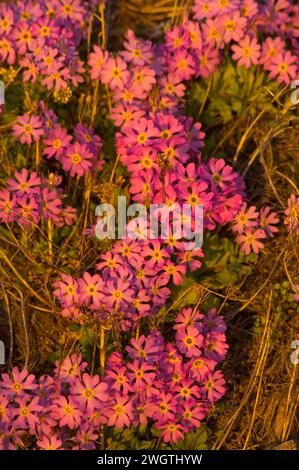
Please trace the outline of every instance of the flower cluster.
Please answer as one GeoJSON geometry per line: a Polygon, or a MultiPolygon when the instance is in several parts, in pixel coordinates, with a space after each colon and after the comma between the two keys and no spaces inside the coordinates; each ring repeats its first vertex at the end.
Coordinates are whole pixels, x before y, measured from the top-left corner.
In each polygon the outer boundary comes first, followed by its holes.
{"type": "Polygon", "coordinates": [[[86,3],[80,0],[68,0],[26,1],[18,0],[7,5],[1,1],[0,10],[0,62],[12,66],[17,63],[21,68],[24,82],[34,83],[38,82],[49,90],[57,93],[71,85],[77,87],[83,80],[84,66],[79,56],[78,47],[86,30],[82,28],[84,22],[89,20],[90,13],[86,3]]]}
{"type": "Polygon", "coordinates": [[[299,12],[299,7],[289,0],[272,0],[268,2],[259,2],[252,0],[240,0],[229,1],[213,0],[208,2],[204,0],[196,0],[193,10],[195,20],[187,22],[181,27],[176,27],[165,35],[172,50],[173,62],[169,62],[169,67],[174,67],[176,62],[177,69],[183,68],[184,72],[194,76],[201,76],[205,78],[216,70],[217,66],[225,56],[224,52],[226,47],[230,48],[233,60],[237,61],[238,65],[248,68],[252,65],[261,65],[269,73],[269,77],[287,84],[294,80],[298,71],[298,27],[297,20],[299,12]]]}
{"type": "Polygon", "coordinates": [[[154,330],[147,336],[142,336],[138,339],[132,338],[126,349],[126,357],[114,351],[108,359],[103,378],[86,373],[87,363],[83,361],[81,355],[74,354],[61,362],[57,361],[53,376],[42,376],[38,379],[25,369],[21,371],[14,367],[11,375],[4,373],[0,382],[0,449],[12,449],[21,448],[24,440],[29,443],[29,447],[49,450],[58,449],[93,449],[99,437],[101,424],[118,428],[142,425],[154,426],[161,431],[161,436],[164,441],[174,443],[184,438],[184,434],[198,428],[209,409],[225,392],[223,375],[215,367],[225,358],[227,347],[225,339],[225,325],[223,319],[212,309],[206,316],[192,308],[185,308],[177,315],[174,327],[174,343],[166,342],[159,331],[154,330]]]}
{"type": "Polygon", "coordinates": [[[284,223],[286,225],[289,232],[295,235],[299,235],[299,197],[298,197],[294,194],[293,194],[289,197],[288,202],[288,206],[285,211],[284,214],[285,214],[284,223]]]}
{"type": "Polygon", "coordinates": [[[36,172],[30,172],[24,167],[20,172],[16,171],[14,177],[7,180],[7,185],[6,189],[0,191],[0,222],[16,222],[21,225],[28,225],[37,224],[41,218],[46,221],[52,221],[55,226],[60,227],[66,224],[71,226],[77,216],[77,210],[69,206],[63,206],[63,199],[65,196],[61,187],[59,186],[62,180],[61,178],[51,174],[49,178],[39,177],[36,172]]]}
{"type": "Polygon", "coordinates": [[[48,159],[53,158],[60,162],[64,170],[72,176],[83,176],[87,171],[100,170],[105,162],[99,158],[102,147],[102,142],[100,137],[95,134],[93,130],[84,124],[77,124],[74,129],[74,136],[61,126],[56,115],[53,110],[48,110],[43,102],[39,103],[40,111],[40,116],[27,113],[22,116],[18,116],[16,123],[13,126],[13,135],[23,144],[31,145],[34,142],[41,142],[39,149],[43,156],[48,159]]]}
{"type": "MultiPolygon", "coordinates": [[[[133,201],[147,207],[162,204],[164,208],[155,214],[160,232],[155,238],[146,215],[141,226],[133,218],[126,226],[126,237],[114,243],[110,250],[100,254],[94,272],[86,271],[78,278],[63,273],[54,284],[54,295],[62,306],[61,315],[81,324],[95,320],[112,328],[116,325],[129,336],[135,329],[136,335],[121,352],[112,352],[100,375],[90,375],[81,355],[73,355],[57,363],[53,376],[44,375],[39,378],[13,367],[12,375],[3,374],[0,384],[0,449],[22,448],[24,441],[31,449],[93,449],[103,434],[103,426],[123,427],[156,426],[165,443],[175,443],[187,433],[196,429],[225,390],[223,375],[215,368],[225,357],[227,349],[224,319],[211,309],[206,315],[191,307],[183,308],[164,338],[162,331],[154,330],[140,336],[141,318],[154,316],[169,299],[172,286],[181,284],[188,272],[199,269],[204,252],[190,237],[198,227],[197,205],[203,206],[201,230],[210,231],[230,225],[242,252],[257,253],[265,246],[261,241],[277,232],[278,216],[267,207],[257,211],[255,206],[247,207],[244,178],[222,158],[202,159],[205,135],[200,123],[184,115],[183,106],[187,80],[199,77],[206,78],[216,70],[227,53],[241,66],[261,65],[279,82],[290,83],[298,69],[298,6],[287,0],[271,1],[261,5],[253,0],[240,1],[197,0],[193,9],[194,17],[166,32],[164,44],[157,44],[137,38],[132,30],[127,31],[122,51],[113,54],[95,44],[88,56],[89,81],[95,88],[94,100],[105,94],[108,116],[114,124],[117,159],[125,169],[126,190],[133,201]],[[164,218],[172,223],[170,231],[163,233],[164,218]],[[191,208],[188,215],[180,210],[187,205],[191,208]]],[[[67,182],[103,169],[102,139],[82,120],[70,130],[61,124],[57,114],[42,101],[30,102],[29,92],[24,111],[13,124],[13,137],[22,144],[34,149],[35,162],[29,161],[30,151],[26,155],[28,167],[14,173],[0,192],[0,222],[27,225],[50,220],[57,228],[76,220],[76,210],[63,204],[62,178],[51,172],[47,178],[39,173],[42,165],[67,172],[67,182]]],[[[63,102],[82,81],[85,69],[79,55],[79,46],[86,33],[91,11],[88,2],[77,0],[18,1],[0,5],[0,62],[9,66],[18,65],[24,81],[63,102]]],[[[298,198],[291,196],[284,221],[291,233],[298,233],[298,198]]],[[[113,171],[109,189],[113,192],[113,171]]],[[[85,232],[95,234],[93,227],[85,232]]]]}
{"type": "Polygon", "coordinates": [[[279,219],[276,213],[271,211],[269,207],[264,207],[259,211],[253,206],[247,207],[247,203],[243,203],[242,207],[232,222],[232,230],[237,233],[236,242],[241,246],[240,251],[245,253],[248,256],[252,250],[256,254],[265,246],[260,240],[269,237],[273,237],[274,233],[278,232],[278,228],[275,225],[279,223],[279,219]]]}

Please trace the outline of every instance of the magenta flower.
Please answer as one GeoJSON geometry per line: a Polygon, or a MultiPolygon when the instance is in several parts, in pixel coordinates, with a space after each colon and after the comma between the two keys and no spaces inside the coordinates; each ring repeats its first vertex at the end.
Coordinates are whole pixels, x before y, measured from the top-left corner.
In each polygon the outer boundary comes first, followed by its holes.
{"type": "Polygon", "coordinates": [[[175,54],[171,59],[169,65],[169,71],[174,74],[175,77],[180,80],[190,80],[191,76],[195,74],[195,64],[194,60],[190,54],[184,50],[178,50],[175,54]]]}
{"type": "Polygon", "coordinates": [[[272,212],[269,211],[272,210],[268,207],[263,207],[260,211],[259,221],[260,227],[264,230],[266,235],[273,238],[273,234],[278,232],[278,228],[275,225],[279,223],[279,219],[276,213],[272,212]]]}
{"type": "Polygon", "coordinates": [[[19,54],[24,55],[26,52],[32,45],[33,39],[34,41],[33,35],[33,31],[32,27],[27,24],[26,22],[22,22],[22,23],[17,24],[11,36],[14,40],[16,44],[18,51],[19,54]]]}
{"type": "Polygon", "coordinates": [[[175,320],[175,325],[172,327],[176,330],[178,330],[182,328],[184,329],[188,327],[189,326],[195,327],[199,332],[202,328],[201,329],[202,325],[201,321],[203,317],[203,315],[198,312],[198,311],[191,307],[185,307],[180,311],[175,320]]]}
{"type": "Polygon", "coordinates": [[[92,153],[89,152],[86,145],[75,142],[74,144],[70,144],[66,149],[66,153],[62,156],[61,160],[62,164],[64,170],[69,171],[71,176],[79,175],[80,176],[84,175],[85,172],[91,168],[92,164],[91,160],[93,157],[92,153]]]}
{"type": "Polygon", "coordinates": [[[270,65],[275,57],[282,51],[285,49],[285,42],[279,37],[274,38],[268,37],[265,40],[262,45],[262,50],[260,59],[260,63],[265,65],[266,67],[270,65]]]}
{"type": "Polygon", "coordinates": [[[234,60],[238,61],[238,65],[243,65],[248,69],[252,64],[257,66],[259,59],[261,46],[257,42],[256,38],[251,38],[248,34],[242,39],[240,40],[238,45],[232,45],[233,56],[232,56],[234,60]]]}
{"type": "Polygon", "coordinates": [[[150,41],[143,41],[136,37],[133,31],[129,29],[126,34],[126,38],[124,42],[124,46],[125,50],[120,53],[120,54],[128,64],[134,64],[132,65],[142,66],[151,62],[153,55],[152,49],[152,45],[150,41]]]}
{"type": "Polygon", "coordinates": [[[281,52],[275,56],[271,62],[267,66],[267,68],[270,72],[269,76],[276,79],[280,83],[284,83],[288,84],[296,78],[297,66],[297,60],[296,56],[292,55],[290,51],[284,51],[286,52],[281,52]]]}
{"type": "Polygon", "coordinates": [[[16,57],[16,52],[14,47],[14,43],[6,38],[1,37],[3,38],[0,38],[0,56],[1,62],[7,61],[8,65],[12,65],[15,63],[16,57]]]}
{"type": "Polygon", "coordinates": [[[117,309],[118,308],[126,308],[128,303],[131,303],[133,299],[134,290],[130,287],[130,283],[119,279],[111,281],[108,281],[104,289],[104,295],[105,293],[104,301],[109,307],[117,309]]]}
{"type": "Polygon", "coordinates": [[[45,187],[42,191],[42,210],[45,220],[52,219],[54,219],[61,213],[62,209],[62,201],[61,201],[59,193],[55,190],[51,190],[45,187]]]}
{"type": "Polygon", "coordinates": [[[169,421],[175,418],[175,414],[177,410],[177,401],[171,393],[159,392],[154,402],[154,407],[153,418],[160,423],[164,423],[169,421]]]}
{"type": "Polygon", "coordinates": [[[119,57],[110,57],[103,65],[102,69],[100,73],[100,77],[103,83],[108,85],[112,90],[119,89],[123,89],[128,82],[130,77],[130,73],[127,69],[127,64],[119,57]]]}
{"type": "Polygon", "coordinates": [[[266,238],[265,232],[261,229],[253,230],[247,229],[244,234],[239,234],[236,239],[236,242],[241,245],[240,251],[245,253],[248,256],[252,250],[255,254],[258,254],[261,249],[263,249],[264,245],[260,240],[266,238]]]}
{"type": "Polygon", "coordinates": [[[134,72],[132,82],[132,91],[137,98],[141,99],[145,98],[156,82],[155,71],[149,67],[143,66],[144,67],[134,69],[134,72]]]}
{"type": "Polygon", "coordinates": [[[60,380],[65,381],[73,385],[85,370],[87,365],[87,362],[82,361],[82,354],[73,354],[65,358],[62,363],[60,361],[56,361],[55,365],[56,365],[55,373],[56,373],[60,380]]]}
{"type": "Polygon", "coordinates": [[[131,382],[136,390],[145,388],[148,385],[152,383],[156,375],[154,371],[152,366],[145,363],[141,363],[137,360],[134,360],[134,362],[127,365],[129,371],[128,376],[131,382]]]}
{"type": "Polygon", "coordinates": [[[122,396],[116,393],[113,398],[112,404],[107,408],[103,410],[103,414],[107,417],[107,422],[108,426],[114,426],[117,428],[122,428],[125,426],[130,426],[133,420],[133,406],[128,396],[122,396]]]}
{"type": "Polygon", "coordinates": [[[25,195],[17,198],[16,214],[20,215],[19,223],[24,225],[37,224],[39,220],[40,214],[40,207],[38,203],[34,198],[30,198],[30,196],[25,195]]]}
{"type": "Polygon", "coordinates": [[[62,279],[54,282],[54,287],[57,287],[53,294],[58,298],[59,298],[62,304],[66,306],[71,305],[79,300],[78,285],[77,281],[70,276],[66,274],[62,273],[60,277],[62,279]]]}
{"type": "Polygon", "coordinates": [[[59,126],[57,126],[49,133],[47,137],[43,139],[43,144],[47,147],[43,150],[48,159],[53,157],[58,160],[62,157],[72,140],[72,136],[68,135],[67,131],[59,126]]]}
{"type": "Polygon", "coordinates": [[[186,357],[199,357],[201,354],[201,348],[203,341],[203,336],[199,333],[198,329],[191,326],[186,326],[188,327],[178,329],[176,335],[176,343],[179,351],[186,355],[186,357]]]}
{"type": "Polygon", "coordinates": [[[259,213],[256,211],[256,207],[252,206],[247,209],[247,204],[243,203],[241,208],[237,215],[235,217],[232,223],[232,229],[234,232],[243,233],[246,229],[250,229],[257,226],[258,222],[259,213]]]}
{"type": "Polygon", "coordinates": [[[185,428],[180,424],[174,421],[169,421],[171,422],[156,424],[156,427],[162,431],[161,434],[161,438],[162,436],[164,442],[176,443],[180,440],[184,440],[184,432],[186,432],[186,428],[185,428]]]}
{"type": "Polygon", "coordinates": [[[13,126],[13,132],[15,137],[19,139],[22,144],[26,143],[26,144],[30,145],[34,141],[39,141],[40,137],[44,135],[44,131],[42,127],[42,123],[39,117],[27,113],[22,116],[18,116],[17,121],[13,126]]]}
{"type": "Polygon", "coordinates": [[[145,118],[141,118],[140,120],[132,122],[130,128],[126,129],[126,136],[124,136],[124,144],[132,146],[146,146],[151,144],[156,137],[158,137],[158,130],[155,126],[153,121],[145,118]]]}
{"type": "Polygon", "coordinates": [[[17,197],[9,191],[7,190],[2,190],[4,191],[0,191],[0,220],[3,222],[10,222],[16,219],[16,205],[17,197]]]}
{"type": "Polygon", "coordinates": [[[92,79],[97,80],[100,78],[103,67],[103,65],[107,62],[109,55],[107,51],[103,51],[99,46],[95,45],[93,47],[93,51],[89,56],[88,60],[88,64],[90,68],[90,75],[92,79]]]}
{"type": "Polygon", "coordinates": [[[7,180],[8,188],[9,189],[18,193],[18,195],[31,194],[39,194],[40,192],[41,180],[38,176],[36,172],[29,173],[27,169],[23,168],[20,172],[16,171],[13,179],[10,178],[7,180]]]}
{"type": "Polygon", "coordinates": [[[80,424],[81,420],[82,413],[81,413],[75,400],[71,397],[67,399],[66,397],[60,395],[59,399],[55,400],[52,407],[50,408],[51,412],[51,416],[58,422],[60,427],[67,426],[71,429],[75,428],[80,424]]]}
{"type": "Polygon", "coordinates": [[[36,383],[34,375],[29,373],[27,369],[23,369],[21,373],[17,367],[13,367],[12,372],[12,378],[6,373],[2,374],[2,379],[0,382],[0,386],[3,387],[3,390],[7,391],[8,396],[12,398],[16,396],[16,395],[22,397],[26,391],[31,391],[36,390],[38,386],[36,383]]]}
{"type": "Polygon", "coordinates": [[[126,372],[126,366],[118,367],[114,365],[106,371],[106,375],[105,378],[109,388],[112,386],[112,388],[116,390],[125,394],[129,393],[128,392],[131,388],[129,384],[129,380],[127,375],[126,372]]]}
{"type": "Polygon", "coordinates": [[[246,30],[247,20],[244,16],[243,18],[238,11],[234,11],[227,14],[222,17],[221,20],[223,26],[224,36],[223,38],[225,43],[229,43],[232,40],[239,42],[242,37],[243,37],[246,30]]]}
{"type": "Polygon", "coordinates": [[[19,407],[12,410],[11,409],[11,413],[14,418],[14,426],[17,428],[25,429],[28,425],[32,435],[35,431],[35,427],[39,422],[38,413],[44,408],[38,404],[40,398],[34,397],[29,403],[27,397],[23,398],[17,398],[15,401],[18,406],[19,407]]]}
{"type": "Polygon", "coordinates": [[[204,381],[203,392],[204,390],[206,394],[208,399],[211,403],[213,403],[224,395],[225,391],[225,381],[221,372],[217,371],[215,372],[207,375],[207,376],[204,381]]]}
{"type": "Polygon", "coordinates": [[[121,127],[121,126],[125,127],[130,126],[132,121],[136,121],[145,116],[145,112],[137,106],[129,104],[123,103],[118,104],[111,110],[110,117],[114,122],[117,127],[121,127]]]}
{"type": "Polygon", "coordinates": [[[179,413],[182,419],[182,425],[188,428],[188,429],[199,428],[201,424],[201,422],[205,417],[207,413],[207,408],[204,404],[192,399],[184,402],[180,405],[179,413]]]}
{"type": "Polygon", "coordinates": [[[88,304],[92,303],[95,305],[99,306],[101,301],[103,297],[103,291],[104,283],[101,277],[97,274],[92,276],[87,272],[85,272],[82,277],[78,281],[78,290],[81,303],[85,303],[88,304]]]}
{"type": "Polygon", "coordinates": [[[84,373],[80,382],[75,382],[71,390],[72,394],[80,405],[80,409],[85,410],[89,412],[93,412],[95,408],[99,405],[99,402],[105,402],[109,400],[109,394],[107,393],[108,387],[106,383],[100,382],[100,378],[97,376],[93,376],[93,377],[86,373],[84,373]]]}
{"type": "Polygon", "coordinates": [[[49,451],[50,450],[57,450],[61,448],[62,446],[62,441],[55,436],[56,435],[52,435],[49,437],[44,435],[42,438],[37,441],[37,444],[41,449],[49,451]]]}
{"type": "Polygon", "coordinates": [[[172,278],[174,285],[178,285],[182,282],[183,278],[182,276],[186,273],[186,266],[182,265],[176,265],[172,262],[168,260],[163,268],[163,272],[165,273],[165,277],[169,279],[172,278]]]}

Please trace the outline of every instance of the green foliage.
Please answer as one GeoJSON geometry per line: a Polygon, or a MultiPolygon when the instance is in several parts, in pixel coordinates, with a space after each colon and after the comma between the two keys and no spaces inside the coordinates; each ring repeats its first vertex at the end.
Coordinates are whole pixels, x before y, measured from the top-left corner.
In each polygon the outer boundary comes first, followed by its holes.
{"type": "Polygon", "coordinates": [[[206,426],[202,425],[201,424],[200,428],[195,431],[191,432],[188,433],[183,441],[181,440],[175,445],[173,447],[174,449],[179,450],[208,450],[207,439],[208,441],[208,429],[206,426]]]}
{"type": "Polygon", "coordinates": [[[232,240],[226,237],[221,237],[217,234],[210,235],[210,233],[205,237],[204,248],[205,257],[203,260],[203,266],[195,275],[199,278],[209,278],[212,280],[214,288],[223,288],[227,286],[235,284],[240,281],[243,277],[248,275],[252,272],[253,266],[257,260],[257,255],[251,253],[248,257],[244,253],[240,253],[238,245],[232,240]]]}
{"type": "Polygon", "coordinates": [[[241,115],[246,111],[246,115],[255,116],[262,108],[268,112],[275,112],[275,107],[271,102],[272,98],[271,93],[276,93],[279,87],[277,83],[268,79],[267,73],[256,67],[251,67],[249,70],[244,67],[237,67],[235,63],[231,61],[225,61],[218,71],[210,79],[210,90],[208,89],[209,85],[209,80],[200,79],[193,82],[189,91],[187,111],[195,117],[198,117],[198,113],[202,104],[206,97],[208,91],[208,98],[206,107],[202,117],[202,121],[209,126],[213,126],[226,123],[241,115]]]}

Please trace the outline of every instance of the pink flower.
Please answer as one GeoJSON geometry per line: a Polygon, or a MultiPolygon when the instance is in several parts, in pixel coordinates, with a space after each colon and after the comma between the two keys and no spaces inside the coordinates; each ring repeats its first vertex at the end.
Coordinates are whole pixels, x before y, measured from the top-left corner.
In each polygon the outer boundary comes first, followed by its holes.
{"type": "Polygon", "coordinates": [[[232,40],[238,42],[244,35],[246,28],[247,24],[247,20],[244,16],[243,18],[238,11],[234,11],[225,15],[221,18],[221,22],[223,26],[224,34],[224,43],[228,43],[232,40]]]}
{"type": "Polygon", "coordinates": [[[165,275],[169,280],[172,276],[172,278],[174,285],[178,285],[182,282],[183,278],[182,276],[186,273],[186,266],[182,265],[176,265],[170,261],[167,261],[164,267],[163,268],[165,275]]]}
{"type": "Polygon", "coordinates": [[[13,367],[12,372],[12,378],[6,373],[2,374],[2,381],[0,381],[0,385],[3,389],[7,391],[9,397],[19,396],[22,397],[26,391],[31,391],[36,390],[38,386],[35,381],[35,378],[33,374],[29,374],[28,369],[23,369],[20,373],[17,367],[13,367]]]}
{"type": "Polygon", "coordinates": [[[275,57],[282,51],[285,49],[285,43],[280,37],[270,38],[272,37],[267,37],[265,41],[263,42],[262,46],[262,50],[260,59],[260,63],[265,65],[266,66],[270,65],[275,57]]]}
{"type": "Polygon", "coordinates": [[[99,376],[93,376],[93,377],[86,373],[84,373],[80,382],[79,379],[72,387],[71,391],[74,396],[78,402],[81,409],[85,410],[85,409],[89,412],[93,412],[96,407],[102,402],[105,402],[109,400],[108,387],[106,383],[100,382],[99,376]]]}
{"type": "Polygon", "coordinates": [[[33,37],[33,31],[31,26],[24,22],[20,22],[22,23],[17,24],[12,34],[12,37],[15,41],[18,49],[18,53],[22,55],[24,55],[28,49],[32,44],[34,38],[33,37]]]}
{"type": "Polygon", "coordinates": [[[51,408],[50,407],[51,412],[51,416],[58,422],[60,427],[67,426],[71,429],[75,428],[80,424],[81,420],[82,413],[81,413],[75,400],[71,397],[67,398],[62,395],[59,399],[55,400],[51,408]]]}
{"type": "Polygon", "coordinates": [[[70,384],[74,384],[81,375],[85,370],[87,365],[87,362],[82,361],[82,354],[73,354],[70,356],[65,358],[62,362],[58,361],[55,362],[56,367],[55,372],[59,378],[61,380],[70,384]]]}
{"type": "Polygon", "coordinates": [[[43,408],[42,406],[38,405],[39,399],[38,397],[34,397],[29,403],[27,397],[22,398],[18,398],[15,400],[18,405],[18,408],[12,410],[12,415],[15,419],[14,422],[14,426],[17,428],[26,429],[29,425],[30,432],[34,434],[34,428],[39,422],[38,414],[43,408]]]}
{"type": "Polygon", "coordinates": [[[177,401],[171,393],[166,393],[161,391],[159,394],[158,392],[155,400],[153,418],[160,423],[164,423],[170,420],[174,419],[177,409],[177,401]]]}
{"type": "Polygon", "coordinates": [[[103,67],[103,65],[107,62],[109,55],[107,51],[103,51],[99,46],[95,45],[93,47],[93,51],[89,56],[88,60],[88,64],[90,68],[90,75],[92,79],[97,80],[100,78],[103,67]]]}
{"type": "Polygon", "coordinates": [[[16,171],[14,177],[14,179],[10,178],[7,181],[8,188],[12,191],[18,192],[19,195],[28,194],[39,194],[40,191],[41,181],[40,177],[34,172],[29,173],[27,169],[23,168],[20,172],[16,171]]]}
{"type": "Polygon", "coordinates": [[[103,297],[103,289],[104,283],[101,277],[96,273],[93,277],[87,272],[85,272],[82,277],[78,281],[78,289],[80,298],[80,302],[88,304],[92,303],[95,305],[99,306],[101,301],[103,297]]]}
{"type": "Polygon", "coordinates": [[[128,396],[122,396],[116,393],[113,398],[113,403],[109,407],[103,410],[103,414],[107,417],[107,422],[108,426],[114,426],[117,428],[122,428],[125,426],[130,426],[134,418],[133,413],[133,407],[132,402],[128,396]]]}
{"type": "Polygon", "coordinates": [[[116,58],[111,57],[104,63],[100,75],[101,79],[104,84],[108,84],[112,90],[119,89],[123,89],[128,82],[130,77],[130,73],[127,69],[127,64],[119,57],[114,57],[116,58]]]}
{"type": "Polygon", "coordinates": [[[155,126],[153,121],[145,118],[141,118],[140,120],[132,122],[131,126],[126,129],[126,135],[123,137],[124,145],[137,146],[135,145],[142,146],[147,146],[151,143],[154,138],[158,137],[158,130],[155,126]]]}
{"type": "Polygon", "coordinates": [[[17,202],[16,213],[20,216],[19,223],[24,225],[37,224],[39,220],[40,214],[40,208],[38,203],[35,199],[25,195],[17,198],[17,202]]]}
{"type": "Polygon", "coordinates": [[[247,204],[243,203],[241,208],[237,215],[235,217],[232,223],[232,229],[234,232],[243,233],[246,229],[250,229],[257,226],[258,221],[257,221],[259,214],[256,210],[256,206],[252,206],[247,209],[247,204]]]}
{"type": "Polygon", "coordinates": [[[178,50],[171,59],[169,63],[169,71],[174,74],[177,79],[182,80],[190,80],[191,76],[195,74],[195,63],[191,55],[187,51],[183,50],[178,50]]]}
{"type": "Polygon", "coordinates": [[[2,190],[4,191],[0,191],[0,220],[3,222],[8,222],[13,221],[16,217],[16,203],[17,199],[16,195],[7,190],[2,190]]]}
{"type": "Polygon", "coordinates": [[[53,129],[45,139],[43,139],[43,143],[46,147],[44,150],[44,154],[49,158],[53,157],[56,159],[60,159],[65,152],[67,147],[72,142],[72,137],[66,132],[68,131],[58,126],[53,129]]]}
{"type": "Polygon", "coordinates": [[[77,281],[70,276],[66,274],[62,273],[60,276],[61,280],[53,282],[54,287],[57,287],[53,294],[66,306],[71,305],[78,301],[79,297],[78,290],[78,285],[77,281]]]}
{"type": "Polygon", "coordinates": [[[49,437],[44,435],[42,438],[37,441],[37,444],[41,449],[49,451],[50,450],[57,450],[61,448],[62,446],[62,441],[55,436],[56,435],[52,435],[49,437]]]}
{"type": "Polygon", "coordinates": [[[258,254],[261,249],[263,249],[264,245],[263,243],[258,240],[266,238],[265,232],[261,229],[253,230],[247,229],[244,234],[239,234],[236,239],[236,242],[241,245],[240,251],[243,252],[248,256],[250,254],[251,250],[255,253],[258,254]]]}
{"type": "Polygon", "coordinates": [[[144,41],[136,37],[133,31],[129,29],[126,34],[126,38],[124,42],[124,46],[125,50],[120,53],[120,54],[128,64],[134,64],[132,65],[142,66],[150,62],[153,56],[152,49],[152,45],[150,41],[144,41]]]}
{"type": "Polygon", "coordinates": [[[89,152],[87,147],[84,143],[83,145],[77,142],[73,143],[75,144],[71,144],[67,147],[66,152],[61,159],[62,165],[64,170],[69,171],[71,176],[79,175],[80,176],[84,175],[85,172],[91,168],[92,164],[91,159],[93,158],[93,154],[89,152]]]}
{"type": "Polygon", "coordinates": [[[243,65],[248,69],[252,64],[257,65],[259,60],[261,46],[257,42],[256,38],[251,38],[248,34],[244,38],[239,41],[239,45],[233,45],[232,48],[233,52],[233,56],[232,56],[234,60],[238,61],[238,65],[243,65]]]}
{"type": "Polygon", "coordinates": [[[286,51],[280,53],[275,56],[271,62],[267,66],[267,68],[270,72],[269,76],[276,79],[280,83],[284,83],[288,84],[296,78],[297,66],[297,60],[296,56],[292,55],[290,51],[286,51]]]}
{"type": "Polygon", "coordinates": [[[184,328],[178,328],[176,335],[176,341],[178,349],[184,354],[188,357],[198,357],[202,354],[200,349],[202,345],[203,340],[203,336],[199,333],[198,329],[191,326],[187,326],[184,328]]]}
{"type": "Polygon", "coordinates": [[[136,121],[145,115],[145,112],[137,106],[132,105],[124,103],[120,103],[111,110],[110,117],[114,121],[116,126],[119,127],[123,126],[124,127],[130,126],[132,121],[136,121]]]}
{"type": "Polygon", "coordinates": [[[155,71],[148,67],[144,66],[144,67],[134,69],[134,72],[132,84],[132,91],[137,98],[141,99],[145,98],[156,82],[155,71]]]}
{"type": "Polygon", "coordinates": [[[0,38],[0,56],[1,62],[7,61],[8,65],[12,65],[15,63],[16,57],[16,52],[13,46],[13,42],[4,37],[0,38]]]}
{"type": "Polygon", "coordinates": [[[13,132],[15,137],[19,139],[22,144],[26,143],[26,144],[30,145],[34,141],[39,141],[40,137],[45,134],[42,128],[42,123],[39,117],[27,113],[22,116],[18,116],[17,121],[13,126],[13,132]]]}
{"type": "Polygon", "coordinates": [[[45,220],[52,219],[50,218],[54,219],[61,213],[62,209],[62,202],[59,196],[59,193],[55,190],[51,190],[48,188],[44,188],[42,191],[42,209],[45,220]]]}
{"type": "Polygon", "coordinates": [[[273,238],[273,234],[278,232],[278,228],[275,225],[279,223],[279,219],[276,213],[274,212],[270,212],[271,209],[269,207],[265,207],[260,210],[260,212],[259,223],[261,228],[264,230],[266,235],[273,238]]]}
{"type": "Polygon", "coordinates": [[[184,440],[184,433],[186,430],[182,425],[174,421],[170,421],[166,423],[160,423],[156,424],[156,427],[162,431],[161,436],[164,442],[176,443],[180,440],[184,440]]]}
{"type": "Polygon", "coordinates": [[[130,378],[131,382],[135,388],[135,390],[142,389],[151,384],[156,375],[153,370],[153,366],[145,363],[141,363],[137,360],[134,360],[134,362],[127,365],[128,368],[131,372],[128,373],[128,377],[130,378]]]}
{"type": "Polygon", "coordinates": [[[204,391],[206,392],[208,400],[212,403],[213,403],[224,395],[225,391],[225,381],[221,372],[217,371],[215,372],[207,375],[207,376],[204,381],[203,390],[204,391]]]}

